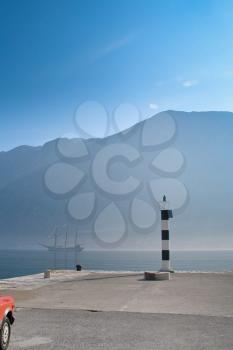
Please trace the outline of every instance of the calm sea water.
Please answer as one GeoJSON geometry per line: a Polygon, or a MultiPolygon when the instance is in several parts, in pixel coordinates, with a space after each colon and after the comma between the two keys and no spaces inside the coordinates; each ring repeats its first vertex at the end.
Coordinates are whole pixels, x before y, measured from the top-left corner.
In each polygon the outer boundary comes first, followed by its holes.
{"type": "MultiPolygon", "coordinates": [[[[123,271],[133,271],[156,270],[160,268],[160,251],[82,251],[78,257],[79,262],[84,268],[92,270],[123,271]]],[[[0,251],[0,278],[6,278],[37,273],[44,271],[46,269],[55,267],[54,253],[46,251],[30,251],[8,250],[0,251]]],[[[176,270],[185,271],[233,271],[233,251],[173,251],[171,254],[172,267],[176,270]]],[[[69,253],[66,260],[64,253],[57,253],[56,268],[74,268],[75,264],[75,258],[73,253],[69,253]]]]}

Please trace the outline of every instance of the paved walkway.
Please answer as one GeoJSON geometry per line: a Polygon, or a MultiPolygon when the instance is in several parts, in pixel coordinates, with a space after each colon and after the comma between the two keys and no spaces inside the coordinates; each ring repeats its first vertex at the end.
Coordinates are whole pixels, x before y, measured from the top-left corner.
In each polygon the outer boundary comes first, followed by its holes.
{"type": "Polygon", "coordinates": [[[9,350],[112,350],[233,350],[233,318],[222,317],[161,314],[150,314],[119,312],[99,312],[95,313],[91,312],[74,310],[22,310],[17,313],[17,320],[13,332],[12,341],[9,350]]]}
{"type": "Polygon", "coordinates": [[[5,291],[15,295],[18,307],[27,308],[37,308],[66,309],[112,311],[122,311],[150,313],[168,313],[221,316],[233,316],[233,273],[184,273],[172,274],[172,279],[169,281],[143,281],[143,274],[117,274],[99,273],[81,274],[77,273],[72,278],[49,281],[45,285],[29,289],[27,285],[25,288],[19,287],[5,291]]]}
{"type": "Polygon", "coordinates": [[[37,282],[33,281],[33,276],[26,282],[8,280],[4,285],[0,284],[0,288],[9,288],[0,292],[13,294],[16,299],[17,308],[16,315],[16,322],[13,328],[13,335],[10,350],[30,349],[41,350],[64,350],[166,350],[233,350],[233,273],[174,273],[170,281],[143,281],[143,274],[129,273],[92,273],[86,272],[65,274],[61,272],[59,276],[55,274],[50,280],[43,280],[42,276],[36,278],[37,282]]]}

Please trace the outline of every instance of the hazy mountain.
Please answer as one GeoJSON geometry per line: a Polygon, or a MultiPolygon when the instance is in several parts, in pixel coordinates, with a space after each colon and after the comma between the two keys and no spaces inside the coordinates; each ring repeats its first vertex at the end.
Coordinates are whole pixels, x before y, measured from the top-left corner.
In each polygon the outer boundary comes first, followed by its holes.
{"type": "Polygon", "coordinates": [[[232,221],[233,205],[233,190],[232,186],[233,166],[233,113],[223,112],[194,112],[190,113],[170,111],[153,116],[148,120],[139,123],[127,131],[102,139],[91,139],[81,141],[77,139],[68,140],[64,139],[51,141],[40,147],[21,146],[8,152],[0,152],[0,223],[1,247],[22,248],[37,247],[37,242],[46,239],[56,224],[63,231],[62,225],[68,223],[72,232],[77,228],[87,248],[114,247],[127,248],[160,249],[159,207],[156,202],[165,190],[171,206],[175,207],[174,218],[171,223],[172,245],[178,249],[207,249],[233,248],[233,225],[232,221]],[[108,178],[104,179],[107,171],[108,178]]]}

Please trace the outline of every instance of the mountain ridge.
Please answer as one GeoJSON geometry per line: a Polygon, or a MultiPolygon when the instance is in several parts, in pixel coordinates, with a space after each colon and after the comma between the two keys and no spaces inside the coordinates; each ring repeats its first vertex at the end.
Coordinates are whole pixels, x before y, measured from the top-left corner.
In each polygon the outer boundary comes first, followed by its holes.
{"type": "MultiPolygon", "coordinates": [[[[230,151],[233,145],[231,136],[233,132],[233,112],[190,112],[166,111],[174,118],[177,128],[177,136],[161,146],[156,146],[155,150],[143,151],[139,145],[144,125],[147,121],[157,118],[157,114],[134,125],[128,135],[122,137],[122,133],[113,134],[102,140],[94,138],[84,139],[80,138],[87,146],[90,155],[79,161],[62,156],[57,148],[58,138],[47,142],[40,146],[20,146],[8,151],[0,152],[0,231],[2,247],[11,247],[20,248],[37,247],[37,241],[45,239],[56,225],[61,226],[68,222],[71,228],[78,226],[83,233],[86,227],[89,231],[93,230],[93,223],[99,212],[111,201],[115,201],[113,197],[106,196],[102,191],[96,192],[97,200],[96,214],[84,225],[71,218],[67,210],[68,203],[72,195],[76,194],[76,189],[62,198],[54,196],[46,187],[44,180],[46,171],[54,164],[65,163],[76,166],[89,176],[77,192],[86,193],[97,190],[93,185],[93,180],[89,173],[91,164],[95,156],[100,150],[109,145],[122,142],[130,145],[138,150],[142,156],[144,163],[140,163],[135,169],[131,169],[134,176],[143,178],[142,190],[134,195],[155,206],[147,192],[149,181],[153,178],[166,178],[171,176],[163,172],[152,174],[145,170],[145,164],[149,164],[158,153],[167,148],[175,147],[182,152],[186,161],[185,168],[175,178],[184,183],[189,193],[190,201],[183,212],[175,216],[174,229],[177,233],[174,248],[179,249],[195,249],[199,247],[214,249],[216,247],[225,248],[229,246],[233,248],[232,229],[230,218],[230,208],[233,204],[231,197],[232,191],[226,184],[230,183],[230,174],[233,174],[233,157],[230,151]],[[227,200],[229,204],[227,210],[223,211],[219,203],[227,200]],[[188,230],[189,240],[185,235],[188,230]],[[205,135],[208,127],[208,137],[205,135]],[[222,170],[216,173],[216,169],[222,170]]],[[[159,250],[160,241],[158,221],[156,226],[146,233],[140,233],[132,224],[126,239],[122,244],[122,249],[145,248],[152,246],[159,250]]],[[[111,165],[111,177],[119,179],[130,175],[129,169],[118,162],[111,165]]],[[[83,237],[86,242],[86,248],[99,249],[98,243],[90,233],[83,237]]],[[[128,205],[125,199],[120,199],[116,202],[128,221],[128,205]]]]}
{"type": "Polygon", "coordinates": [[[150,119],[155,117],[159,114],[164,113],[169,113],[173,114],[176,113],[188,115],[193,114],[199,114],[199,113],[208,115],[209,114],[218,114],[220,113],[225,114],[229,114],[233,116],[233,112],[231,111],[220,110],[218,111],[211,110],[203,111],[197,111],[169,110],[165,110],[160,112],[159,112],[149,117],[138,122],[130,127],[126,128],[125,130],[114,133],[103,138],[97,138],[93,137],[87,138],[78,137],[73,138],[63,137],[58,137],[47,141],[42,144],[34,146],[32,145],[25,144],[16,146],[8,150],[0,150],[0,155],[14,151],[21,150],[24,148],[25,150],[30,148],[35,149],[40,149],[47,145],[48,144],[55,142],[62,138],[66,139],[79,139],[84,141],[93,140],[100,140],[105,139],[109,137],[116,136],[122,133],[122,132],[126,132],[127,130],[137,126],[137,125],[142,123],[150,119]]]}

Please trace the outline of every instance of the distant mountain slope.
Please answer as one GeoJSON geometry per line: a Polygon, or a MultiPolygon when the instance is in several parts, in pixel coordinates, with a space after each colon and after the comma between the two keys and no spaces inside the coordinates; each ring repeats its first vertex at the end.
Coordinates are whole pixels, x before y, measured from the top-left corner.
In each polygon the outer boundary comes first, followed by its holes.
{"type": "Polygon", "coordinates": [[[37,242],[46,238],[56,224],[61,227],[68,223],[73,231],[77,226],[87,248],[108,248],[112,247],[146,249],[160,249],[160,233],[158,205],[156,200],[165,189],[172,205],[177,207],[172,224],[172,245],[178,249],[189,248],[233,248],[233,225],[232,221],[233,195],[232,181],[233,173],[233,113],[225,112],[182,112],[170,111],[155,116],[134,126],[126,133],[119,133],[102,140],[92,139],[83,141],[88,154],[81,157],[74,157],[73,147],[81,147],[78,140],[54,140],[40,147],[21,146],[8,152],[0,152],[0,223],[1,247],[24,248],[37,247],[37,242]],[[75,169],[84,174],[81,182],[62,194],[52,193],[63,183],[66,187],[76,180],[78,175],[71,173],[75,169]],[[112,183],[104,178],[104,159],[110,155],[110,160],[107,171],[112,183]],[[117,187],[116,182],[123,183],[132,176],[135,181],[117,187]],[[92,214],[82,220],[81,215],[85,216],[90,209],[93,200],[92,214]],[[129,193],[125,193],[135,184],[138,179],[139,185],[129,193]],[[83,194],[82,206],[76,195],[83,194]],[[115,205],[119,210],[120,214],[111,205],[115,205]],[[188,193],[182,192],[184,185],[188,193]],[[125,159],[126,154],[131,160],[125,159]],[[157,180],[154,186],[150,185],[157,180]],[[118,244],[113,243],[119,239],[118,244]]]}

